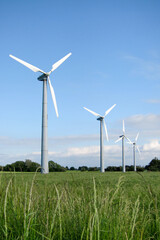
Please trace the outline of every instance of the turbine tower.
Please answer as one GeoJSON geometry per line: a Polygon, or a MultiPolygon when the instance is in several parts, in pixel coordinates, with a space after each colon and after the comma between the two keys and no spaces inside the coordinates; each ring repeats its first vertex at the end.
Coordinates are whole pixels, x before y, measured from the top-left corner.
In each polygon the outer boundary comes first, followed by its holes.
{"type": "Polygon", "coordinates": [[[41,173],[48,173],[48,132],[47,113],[47,80],[49,85],[49,86],[53,102],[55,110],[57,117],[59,116],[57,106],[56,99],[53,87],[52,88],[51,82],[49,77],[51,73],[61,65],[71,54],[71,52],[51,66],[53,68],[48,72],[44,72],[44,71],[24,61],[12,55],[9,55],[10,57],[24,65],[30,69],[35,72],[40,72],[43,74],[37,78],[39,81],[43,81],[43,88],[42,107],[42,125],[41,144],[41,173]]]}
{"type": "Polygon", "coordinates": [[[117,105],[115,104],[105,112],[104,116],[100,116],[102,115],[96,113],[91,110],[90,110],[85,107],[83,108],[86,110],[91,113],[97,117],[97,120],[101,121],[100,122],[100,168],[101,172],[104,172],[104,167],[103,152],[103,124],[104,126],[105,132],[107,140],[108,142],[108,136],[106,124],[104,119],[108,113],[117,105]]]}
{"type": "Polygon", "coordinates": [[[136,173],[136,148],[138,150],[139,154],[141,154],[138,145],[137,147],[137,142],[139,135],[139,133],[138,133],[134,141],[135,142],[131,142],[131,141],[127,143],[134,145],[133,146],[133,158],[134,170],[136,173]]]}
{"type": "Polygon", "coordinates": [[[122,166],[123,172],[127,171],[125,169],[125,163],[124,148],[124,139],[126,138],[128,141],[129,142],[131,143],[130,139],[126,137],[125,133],[125,129],[124,120],[123,121],[123,135],[119,136],[119,138],[114,142],[116,143],[120,141],[122,138],[122,166]]]}

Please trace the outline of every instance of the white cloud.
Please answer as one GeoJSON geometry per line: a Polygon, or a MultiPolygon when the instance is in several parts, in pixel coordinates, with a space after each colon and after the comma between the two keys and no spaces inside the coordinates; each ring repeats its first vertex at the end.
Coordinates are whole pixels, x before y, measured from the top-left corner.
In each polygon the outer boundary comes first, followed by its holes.
{"type": "MultiPolygon", "coordinates": [[[[100,149],[99,145],[93,145],[95,146],[77,147],[67,148],[66,151],[63,151],[51,153],[49,151],[49,158],[56,159],[60,164],[72,166],[71,165],[78,167],[79,166],[85,165],[90,166],[99,166],[100,150],[100,149]]],[[[117,145],[113,145],[107,146],[104,145],[104,154],[105,166],[110,165],[120,165],[121,163],[121,146],[117,145]]]]}
{"type": "MultiPolygon", "coordinates": [[[[84,157],[91,156],[99,156],[100,147],[95,145],[95,146],[78,147],[76,147],[68,148],[65,152],[61,152],[57,153],[56,152],[52,153],[49,152],[50,155],[54,155],[60,157],[65,157],[78,156],[82,157],[80,156],[86,156],[84,157]]],[[[116,154],[117,152],[118,149],[119,151],[119,146],[113,145],[109,145],[111,146],[104,146],[104,153],[105,155],[110,154],[116,154]]]]}
{"type": "Polygon", "coordinates": [[[81,147],[69,148],[65,154],[66,157],[75,156],[90,156],[97,155],[99,151],[99,147],[97,146],[90,146],[88,147],[81,147]]]}
{"type": "MultiPolygon", "coordinates": [[[[48,159],[59,163],[65,166],[67,165],[71,166],[72,165],[77,167],[80,166],[84,165],[91,166],[99,166],[99,155],[100,149],[99,145],[94,145],[92,146],[78,147],[74,147],[63,149],[60,151],[49,151],[48,154],[48,159]]],[[[36,151],[38,152],[33,152],[22,154],[1,154],[0,157],[0,163],[1,165],[5,165],[13,162],[21,160],[30,159],[33,161],[39,162],[40,164],[40,151],[36,151]]],[[[121,151],[121,147],[117,145],[113,145],[107,146],[104,145],[104,158],[107,159],[107,165],[112,163],[116,164],[116,160],[119,156],[121,151]]]]}
{"type": "Polygon", "coordinates": [[[148,151],[146,152],[150,151],[154,151],[155,153],[155,151],[160,152],[160,145],[159,140],[151,140],[150,143],[144,144],[143,147],[143,151],[148,151]]]}
{"type": "MultiPolygon", "coordinates": [[[[49,152],[48,157],[49,160],[52,160],[64,166],[70,166],[68,167],[74,166],[76,167],[84,165],[89,166],[99,166],[99,145],[93,145],[95,146],[77,147],[68,148],[58,152],[54,151],[49,152]]],[[[139,146],[141,153],[141,158],[137,152],[137,165],[141,165],[143,166],[149,163],[155,156],[158,157],[160,156],[160,141],[155,139],[154,139],[148,143],[139,146]]],[[[105,167],[112,165],[121,166],[121,150],[122,152],[121,146],[121,142],[118,144],[108,145],[104,145],[104,157],[105,167]]],[[[30,159],[39,163],[40,163],[40,152],[31,152],[33,153],[19,154],[0,154],[0,165],[4,165],[20,160],[24,161],[26,159],[30,159]]],[[[132,159],[132,146],[125,143],[125,156],[126,164],[129,165],[133,164],[132,159]]]]}

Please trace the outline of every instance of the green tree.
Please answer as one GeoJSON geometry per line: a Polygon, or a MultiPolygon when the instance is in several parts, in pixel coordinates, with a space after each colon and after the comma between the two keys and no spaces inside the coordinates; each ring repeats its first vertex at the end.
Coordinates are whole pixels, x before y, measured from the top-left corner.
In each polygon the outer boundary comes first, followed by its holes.
{"type": "Polygon", "coordinates": [[[67,169],[58,164],[53,161],[49,161],[49,172],[65,172],[66,170],[67,169]]]}
{"type": "Polygon", "coordinates": [[[77,169],[74,168],[76,167],[71,166],[73,167],[70,167],[70,171],[71,169],[72,171],[77,169]]]}
{"type": "Polygon", "coordinates": [[[82,166],[78,168],[78,170],[83,171],[88,171],[88,167],[86,166],[82,166]]]}
{"type": "Polygon", "coordinates": [[[89,166],[88,171],[98,171],[100,169],[97,167],[90,167],[89,166]]]}
{"type": "Polygon", "coordinates": [[[144,168],[150,171],[160,171],[160,160],[157,160],[159,159],[155,157],[156,158],[152,159],[152,161],[144,168]]]}
{"type": "Polygon", "coordinates": [[[23,161],[16,161],[16,162],[11,164],[13,170],[18,172],[22,172],[26,170],[25,162],[23,161]]]}
{"type": "Polygon", "coordinates": [[[25,165],[27,170],[30,169],[31,165],[32,165],[32,161],[30,159],[26,159],[25,161],[25,165]]]}
{"type": "MultiPolygon", "coordinates": [[[[33,162],[29,159],[26,159],[25,162],[26,171],[29,172],[35,172],[40,166],[41,165],[35,162],[33,162]]],[[[37,170],[40,171],[40,170],[41,169],[37,170]]]]}

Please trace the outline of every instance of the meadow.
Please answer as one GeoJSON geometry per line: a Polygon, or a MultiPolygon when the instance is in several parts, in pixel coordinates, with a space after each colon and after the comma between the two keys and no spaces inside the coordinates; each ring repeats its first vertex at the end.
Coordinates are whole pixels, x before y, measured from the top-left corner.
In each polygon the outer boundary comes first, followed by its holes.
{"type": "Polygon", "coordinates": [[[33,239],[78,240],[89,240],[110,239],[121,240],[160,239],[160,172],[146,172],[140,173],[128,172],[124,173],[118,172],[108,172],[104,173],[96,172],[89,172],[69,171],[61,173],[56,172],[45,175],[38,173],[10,173],[0,172],[0,239],[12,240],[17,239],[33,239]]]}

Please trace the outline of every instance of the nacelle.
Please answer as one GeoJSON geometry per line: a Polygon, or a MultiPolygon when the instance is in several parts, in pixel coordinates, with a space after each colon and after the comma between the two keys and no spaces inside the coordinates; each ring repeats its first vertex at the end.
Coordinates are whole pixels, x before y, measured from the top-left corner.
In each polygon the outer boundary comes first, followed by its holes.
{"type": "Polygon", "coordinates": [[[100,117],[96,119],[102,121],[103,119],[103,117],[100,117]]]}
{"type": "Polygon", "coordinates": [[[37,78],[40,82],[41,81],[47,80],[47,74],[43,74],[37,78]]]}

